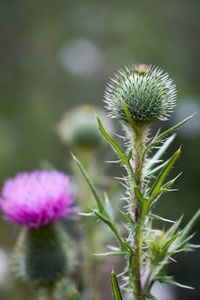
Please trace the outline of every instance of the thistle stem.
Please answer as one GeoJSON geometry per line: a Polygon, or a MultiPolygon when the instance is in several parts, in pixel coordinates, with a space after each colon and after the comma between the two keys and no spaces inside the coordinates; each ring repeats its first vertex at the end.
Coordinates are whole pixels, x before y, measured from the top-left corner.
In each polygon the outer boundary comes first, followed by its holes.
{"type": "Polygon", "coordinates": [[[135,242],[135,251],[134,260],[135,284],[134,291],[135,299],[137,300],[141,300],[142,298],[141,281],[140,265],[141,259],[141,249],[140,244],[141,234],[141,230],[137,230],[134,242],[135,242]]]}
{"type": "MultiPolygon", "coordinates": [[[[140,201],[133,192],[134,221],[138,225],[136,229],[134,240],[134,246],[135,250],[133,258],[132,271],[132,276],[134,280],[134,289],[133,293],[134,293],[135,300],[142,300],[143,298],[142,294],[141,277],[142,255],[143,233],[143,226],[145,218],[140,201]]],[[[136,184],[138,188],[142,191],[143,183],[143,173],[142,175],[143,167],[143,158],[145,142],[146,134],[146,126],[138,129],[137,134],[134,134],[132,143],[134,150],[133,152],[135,157],[134,162],[135,168],[134,170],[136,178],[136,184]]]]}

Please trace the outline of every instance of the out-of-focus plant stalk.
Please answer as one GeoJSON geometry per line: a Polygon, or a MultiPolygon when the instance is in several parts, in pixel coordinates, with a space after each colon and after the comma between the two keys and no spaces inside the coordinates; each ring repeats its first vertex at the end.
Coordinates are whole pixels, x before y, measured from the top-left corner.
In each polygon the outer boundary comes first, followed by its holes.
{"type": "MultiPolygon", "coordinates": [[[[82,242],[83,254],[82,258],[83,260],[83,290],[84,288],[83,298],[86,300],[90,299],[93,300],[99,300],[98,278],[98,274],[97,270],[98,266],[97,258],[94,254],[98,252],[97,245],[97,237],[98,239],[97,228],[98,224],[94,224],[91,219],[85,222],[85,216],[81,223],[83,227],[83,232],[84,238],[82,242]]],[[[76,178],[79,178],[79,183],[81,187],[80,203],[81,209],[84,212],[88,210],[88,207],[93,200],[90,191],[83,181],[79,174],[77,174],[76,178]]],[[[84,166],[88,173],[93,173],[95,164],[94,159],[95,155],[90,152],[90,154],[83,152],[79,150],[79,157],[81,157],[84,166]],[[87,159],[89,155],[90,159],[87,159]]],[[[75,169],[74,168],[74,173],[77,173],[75,169]]]]}
{"type": "Polygon", "coordinates": [[[99,300],[98,277],[97,266],[98,266],[96,257],[93,254],[97,252],[96,249],[96,244],[97,232],[95,227],[91,226],[91,224],[90,223],[90,228],[88,228],[86,240],[85,241],[87,249],[85,249],[85,260],[84,258],[85,264],[84,262],[86,274],[85,281],[85,288],[89,291],[86,297],[86,299],[90,299],[99,300]]]}
{"type": "MultiPolygon", "coordinates": [[[[85,300],[90,299],[99,300],[98,277],[97,267],[98,265],[97,261],[97,257],[93,255],[97,252],[97,226],[98,224],[91,223],[92,220],[88,220],[86,223],[84,219],[82,223],[84,227],[84,254],[83,258],[84,272],[84,284],[85,296],[85,300]]],[[[83,201],[87,200],[88,204],[91,203],[92,199],[91,198],[91,194],[89,190],[85,188],[84,193],[81,199],[83,198],[83,201]]],[[[85,203],[84,212],[87,208],[85,203]]],[[[90,169],[88,165],[87,169],[90,169]]]]}

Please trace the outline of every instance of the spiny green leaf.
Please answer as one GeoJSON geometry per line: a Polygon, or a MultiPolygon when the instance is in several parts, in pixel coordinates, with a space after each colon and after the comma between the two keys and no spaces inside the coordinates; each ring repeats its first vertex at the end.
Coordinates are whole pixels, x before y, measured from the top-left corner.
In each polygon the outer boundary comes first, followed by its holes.
{"type": "Polygon", "coordinates": [[[149,176],[154,174],[164,167],[167,163],[167,161],[163,163],[162,163],[156,167],[151,170],[147,171],[147,174],[146,172],[145,176],[149,176]]]}
{"type": "Polygon", "coordinates": [[[174,244],[172,244],[169,250],[170,255],[172,255],[181,251],[192,250],[193,248],[194,247],[188,248],[189,243],[187,243],[191,240],[195,233],[194,233],[190,235],[182,241],[181,241],[178,239],[176,240],[174,244]]]}
{"type": "Polygon", "coordinates": [[[168,162],[164,168],[163,168],[158,177],[149,194],[150,194],[150,199],[152,199],[156,197],[161,191],[161,187],[164,180],[170,170],[180,155],[181,152],[179,148],[172,156],[168,161],[168,162]]]}
{"type": "Polygon", "coordinates": [[[127,214],[123,212],[120,210],[120,211],[124,217],[128,220],[128,221],[133,227],[135,224],[135,223],[131,217],[127,214]]]}
{"type": "Polygon", "coordinates": [[[131,151],[130,151],[127,156],[124,151],[121,147],[107,132],[103,126],[98,116],[96,116],[98,124],[99,129],[102,134],[106,139],[121,159],[122,160],[118,162],[120,162],[125,163],[127,167],[130,171],[131,175],[131,177],[135,179],[135,175],[129,161],[131,159],[132,153],[131,151]]]}
{"type": "Polygon", "coordinates": [[[162,217],[160,216],[154,215],[156,214],[149,213],[149,216],[154,219],[164,221],[165,222],[174,223],[176,222],[162,217]]]}
{"type": "MultiPolygon", "coordinates": [[[[124,216],[131,226],[128,230],[129,234],[129,236],[134,236],[134,234],[136,230],[137,226],[138,228],[138,223],[135,223],[131,217],[127,214],[123,212],[120,210],[120,211],[122,214],[124,216]]],[[[129,248],[130,251],[130,248],[128,247],[129,248]]],[[[128,246],[128,243],[127,245],[128,246]]]]}
{"type": "Polygon", "coordinates": [[[118,154],[122,159],[122,161],[124,161],[126,156],[125,152],[124,151],[121,147],[108,133],[103,126],[98,116],[96,116],[96,117],[98,124],[99,129],[102,134],[110,144],[113,148],[118,154]]]}
{"type": "Polygon", "coordinates": [[[169,181],[161,187],[162,192],[163,191],[167,190],[168,192],[168,188],[172,186],[177,179],[179,178],[182,173],[183,172],[180,173],[173,179],[169,181]]]}
{"type": "Polygon", "coordinates": [[[178,240],[180,242],[185,242],[183,241],[187,238],[195,224],[198,220],[199,218],[200,220],[200,209],[199,209],[188,223],[182,231],[182,232],[178,240]]]}
{"type": "Polygon", "coordinates": [[[93,255],[98,256],[122,256],[120,255],[125,256],[129,254],[129,253],[128,251],[120,250],[118,251],[111,251],[103,253],[97,253],[93,255]]]}
{"type": "Polygon", "coordinates": [[[195,288],[185,285],[181,284],[175,281],[170,277],[166,277],[168,276],[164,277],[157,277],[157,279],[159,282],[171,285],[173,285],[184,288],[190,289],[194,289],[195,288]]]}
{"type": "Polygon", "coordinates": [[[175,234],[177,235],[172,236],[172,237],[162,248],[162,249],[164,252],[167,251],[167,250],[173,242],[177,239],[180,234],[180,233],[175,234]]]}
{"type": "MultiPolygon", "coordinates": [[[[197,211],[197,212],[185,227],[180,234],[168,248],[168,253],[172,253],[169,255],[174,255],[177,251],[184,250],[184,249],[187,244],[188,247],[188,242],[192,237],[194,235],[189,235],[193,227],[200,217],[200,210],[197,211]]],[[[158,280],[160,281],[159,276],[163,274],[164,271],[166,266],[169,262],[169,258],[167,255],[162,262],[162,263],[157,266],[154,272],[153,281],[158,280]]],[[[181,220],[180,218],[165,234],[165,238],[169,238],[171,236],[176,232],[181,220]]],[[[163,279],[162,275],[160,278],[162,277],[163,279]]]]}
{"type": "Polygon", "coordinates": [[[147,163],[145,167],[145,170],[147,170],[151,169],[154,165],[161,157],[165,152],[170,145],[174,139],[176,135],[177,134],[174,134],[172,135],[168,138],[166,140],[163,144],[154,155],[147,163]]]}
{"type": "Polygon", "coordinates": [[[142,203],[144,199],[142,194],[138,186],[135,186],[134,188],[134,192],[136,197],[139,201],[140,202],[142,203]]]}
{"type": "Polygon", "coordinates": [[[108,217],[101,213],[96,210],[93,210],[93,211],[96,215],[98,217],[105,223],[107,224],[114,233],[122,248],[127,247],[125,242],[115,226],[108,217]]]}
{"type": "Polygon", "coordinates": [[[101,213],[104,212],[104,207],[100,196],[99,196],[97,191],[92,181],[87,173],[85,169],[78,159],[73,155],[72,156],[73,158],[80,170],[90,189],[96,201],[97,205],[98,208],[101,213]]]}
{"type": "Polygon", "coordinates": [[[178,220],[169,228],[165,234],[166,239],[168,239],[172,237],[176,232],[178,229],[182,219],[182,217],[180,217],[179,220],[178,220]]]}
{"type": "Polygon", "coordinates": [[[116,275],[114,271],[112,271],[111,274],[111,281],[113,292],[113,293],[115,300],[123,300],[120,290],[118,282],[116,275]]]}
{"type": "Polygon", "coordinates": [[[169,190],[170,192],[169,187],[173,185],[174,181],[175,180],[171,180],[169,181],[164,185],[161,187],[161,191],[164,192],[168,192],[169,190]]]}
{"type": "Polygon", "coordinates": [[[132,155],[132,150],[130,150],[127,156],[128,161],[131,159],[132,155]]]}
{"type": "Polygon", "coordinates": [[[134,121],[133,120],[126,104],[123,100],[121,100],[125,113],[129,123],[130,123],[130,124],[132,128],[135,132],[137,135],[138,131],[138,130],[136,126],[134,121]]]}
{"type": "Polygon", "coordinates": [[[184,120],[173,126],[159,135],[157,138],[157,140],[162,140],[162,139],[170,134],[176,130],[180,127],[182,126],[190,120],[196,113],[193,114],[186,118],[184,120]]]}
{"type": "Polygon", "coordinates": [[[192,118],[195,114],[195,113],[186,118],[182,121],[175,125],[170,128],[162,133],[154,139],[153,140],[148,146],[145,152],[146,152],[152,148],[154,146],[160,143],[164,138],[172,133],[180,127],[182,126],[192,118]]]}

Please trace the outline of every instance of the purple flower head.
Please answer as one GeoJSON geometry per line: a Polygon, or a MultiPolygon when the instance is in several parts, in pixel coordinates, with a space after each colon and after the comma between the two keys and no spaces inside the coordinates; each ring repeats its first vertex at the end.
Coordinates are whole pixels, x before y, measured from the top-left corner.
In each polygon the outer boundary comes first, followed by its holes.
{"type": "Polygon", "coordinates": [[[57,220],[57,219],[66,217],[70,213],[76,211],[76,207],[71,207],[74,201],[69,192],[70,177],[56,170],[51,171],[39,170],[31,172],[25,172],[17,174],[16,177],[6,180],[2,190],[2,196],[0,199],[0,205],[5,214],[6,220],[30,227],[37,227],[51,223],[57,220]]]}

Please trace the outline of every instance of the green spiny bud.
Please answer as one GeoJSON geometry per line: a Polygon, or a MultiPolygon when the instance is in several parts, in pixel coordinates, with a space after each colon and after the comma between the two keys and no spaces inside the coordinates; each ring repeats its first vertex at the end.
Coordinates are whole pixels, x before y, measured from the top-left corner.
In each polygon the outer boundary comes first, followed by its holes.
{"type": "Polygon", "coordinates": [[[61,228],[59,231],[58,228],[55,224],[50,224],[37,228],[23,229],[18,242],[14,257],[14,264],[15,270],[19,277],[21,277],[29,281],[39,287],[50,286],[58,281],[68,274],[69,268],[68,256],[65,238],[61,228]]]}
{"type": "Polygon", "coordinates": [[[106,88],[104,99],[107,105],[107,109],[110,111],[110,115],[112,118],[116,118],[126,122],[129,122],[123,107],[122,100],[126,105],[132,119],[135,123],[150,123],[157,120],[166,120],[171,112],[172,112],[176,101],[176,88],[169,76],[160,69],[156,67],[149,66],[141,64],[143,65],[135,65],[121,70],[111,79],[106,88]]]}
{"type": "MultiPolygon", "coordinates": [[[[63,142],[68,144],[74,148],[80,148],[88,150],[90,149],[94,149],[98,148],[100,144],[104,142],[104,140],[98,130],[94,113],[94,108],[91,106],[80,106],[65,113],[63,117],[59,123],[57,127],[57,131],[59,135],[63,142]]],[[[101,110],[97,109],[97,112],[106,123],[109,128],[112,128],[112,124],[105,118],[104,114],[101,110]]]]}

